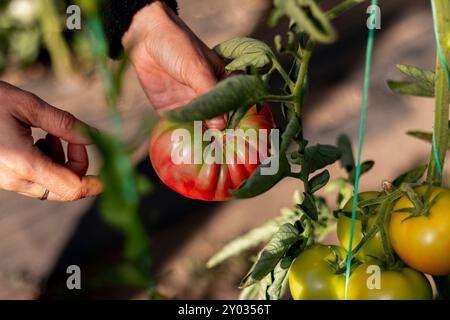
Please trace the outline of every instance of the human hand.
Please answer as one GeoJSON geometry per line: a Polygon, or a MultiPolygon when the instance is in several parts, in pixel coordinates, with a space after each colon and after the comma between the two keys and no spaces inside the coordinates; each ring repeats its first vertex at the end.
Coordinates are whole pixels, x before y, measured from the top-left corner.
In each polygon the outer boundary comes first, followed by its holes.
{"type": "Polygon", "coordinates": [[[77,130],[85,125],[68,112],[54,108],[34,95],[14,87],[0,80],[0,189],[16,192],[26,196],[39,199],[43,197],[47,189],[49,193],[47,199],[59,201],[71,201],[95,195],[101,192],[101,184],[97,178],[90,176],[85,176],[89,165],[86,145],[91,142],[77,130]],[[31,132],[32,127],[41,128],[48,133],[45,139],[39,140],[35,145],[31,132]],[[67,163],[60,138],[68,142],[67,163]]]}
{"type": "MultiPolygon", "coordinates": [[[[224,77],[225,71],[223,61],[197,37],[171,9],[162,2],[156,1],[142,9],[134,16],[133,21],[128,31],[124,34],[122,42],[126,50],[130,51],[131,60],[136,70],[139,79],[147,96],[152,104],[157,110],[174,109],[186,105],[195,98],[208,92],[215,86],[218,80],[224,77]]],[[[207,121],[207,127],[214,129],[223,129],[226,125],[226,118],[223,116],[207,121]]]]}

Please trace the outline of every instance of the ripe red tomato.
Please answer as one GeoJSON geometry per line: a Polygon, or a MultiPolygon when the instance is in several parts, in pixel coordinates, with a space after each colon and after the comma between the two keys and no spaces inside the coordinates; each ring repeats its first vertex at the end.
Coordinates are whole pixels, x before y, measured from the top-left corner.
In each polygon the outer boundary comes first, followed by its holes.
{"type": "Polygon", "coordinates": [[[150,146],[149,151],[151,162],[160,179],[168,186],[179,193],[187,197],[200,200],[215,201],[227,200],[230,196],[229,190],[237,188],[242,182],[248,178],[269,153],[270,141],[269,134],[275,126],[269,107],[265,106],[258,112],[254,106],[250,109],[237,125],[235,129],[241,129],[240,134],[233,134],[225,130],[221,131],[217,130],[207,132],[204,126],[197,126],[193,123],[172,123],[165,119],[161,119],[153,131],[149,142],[150,146]],[[213,137],[202,137],[203,134],[212,132],[213,137]]]}

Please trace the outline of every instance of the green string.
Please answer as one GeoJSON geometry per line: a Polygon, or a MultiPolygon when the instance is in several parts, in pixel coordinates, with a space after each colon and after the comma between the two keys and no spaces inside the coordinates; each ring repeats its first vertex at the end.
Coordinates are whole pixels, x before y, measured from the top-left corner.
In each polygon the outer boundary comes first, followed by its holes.
{"type": "MultiPolygon", "coordinates": [[[[448,66],[441,46],[438,26],[435,3],[434,0],[431,0],[431,5],[432,9],[433,19],[434,30],[438,53],[446,76],[448,85],[450,90],[450,74],[448,66]]],[[[438,170],[441,177],[443,176],[443,169],[439,157],[435,136],[435,130],[433,129],[432,141],[434,158],[437,165],[438,170]]]]}
{"type": "MultiPolygon", "coordinates": [[[[367,105],[367,99],[370,82],[370,78],[372,61],[374,37],[375,37],[375,28],[372,26],[369,30],[368,40],[366,54],[365,71],[363,92],[362,99],[362,107],[360,120],[359,139],[356,170],[354,194],[353,201],[351,226],[350,233],[349,250],[347,258],[346,271],[345,294],[345,300],[348,300],[348,287],[351,268],[352,254],[352,250],[356,215],[356,211],[358,199],[359,182],[361,171],[361,159],[364,136],[367,105]]],[[[371,19],[373,19],[376,12],[375,7],[378,3],[378,0],[372,0],[371,3],[372,8],[371,19]]]]}

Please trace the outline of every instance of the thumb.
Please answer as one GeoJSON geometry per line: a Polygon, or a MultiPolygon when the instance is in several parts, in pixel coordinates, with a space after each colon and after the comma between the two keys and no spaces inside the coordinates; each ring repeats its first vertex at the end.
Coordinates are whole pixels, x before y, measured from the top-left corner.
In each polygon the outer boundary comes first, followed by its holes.
{"type": "MultiPolygon", "coordinates": [[[[215,76],[213,71],[208,66],[204,65],[200,69],[201,71],[198,70],[189,72],[189,77],[188,84],[195,92],[199,96],[203,95],[209,92],[214,88],[218,81],[215,76]]],[[[210,129],[218,130],[222,130],[226,128],[227,124],[227,120],[225,115],[221,115],[206,121],[206,126],[210,129]]]]}

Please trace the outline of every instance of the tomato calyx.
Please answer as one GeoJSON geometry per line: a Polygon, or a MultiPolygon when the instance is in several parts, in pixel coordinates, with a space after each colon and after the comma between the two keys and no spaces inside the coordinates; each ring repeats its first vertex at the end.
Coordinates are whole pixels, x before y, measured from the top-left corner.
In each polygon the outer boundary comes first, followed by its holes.
{"type": "Polygon", "coordinates": [[[436,203],[439,199],[442,193],[440,193],[431,199],[431,195],[433,188],[432,184],[427,184],[427,188],[423,196],[419,195],[414,189],[413,187],[409,186],[405,186],[405,192],[407,196],[413,204],[413,207],[409,208],[405,208],[394,211],[396,212],[400,212],[411,213],[408,217],[404,218],[403,221],[417,217],[422,216],[429,216],[430,210],[436,203]]]}

